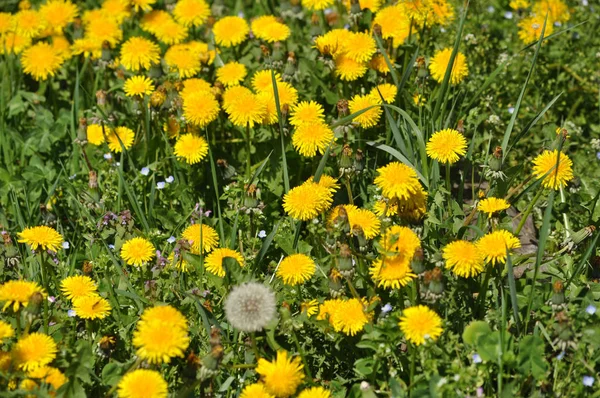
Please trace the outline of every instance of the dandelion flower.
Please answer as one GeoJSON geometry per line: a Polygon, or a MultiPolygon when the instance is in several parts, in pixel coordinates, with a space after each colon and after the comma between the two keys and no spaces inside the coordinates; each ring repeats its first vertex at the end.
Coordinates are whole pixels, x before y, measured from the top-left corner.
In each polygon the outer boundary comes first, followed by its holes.
{"type": "Polygon", "coordinates": [[[31,371],[48,364],[53,361],[56,356],[57,350],[57,346],[53,339],[49,336],[41,333],[35,332],[21,338],[14,346],[12,352],[14,361],[18,368],[25,371],[31,371]]]}
{"type": "Polygon", "coordinates": [[[247,89],[240,92],[240,95],[232,100],[225,101],[225,96],[224,99],[224,107],[229,116],[229,120],[236,126],[241,127],[252,127],[262,121],[266,111],[266,104],[256,95],[247,89]]]}
{"type": "Polygon", "coordinates": [[[0,321],[0,344],[1,344],[3,340],[10,338],[14,336],[14,330],[10,324],[5,321],[1,320],[0,321]]]}
{"type": "Polygon", "coordinates": [[[117,393],[119,398],[166,398],[168,394],[168,385],[160,373],[154,370],[146,369],[136,369],[125,374],[118,385],[118,391],[117,393]]]}
{"type": "Polygon", "coordinates": [[[40,35],[47,25],[41,13],[31,9],[26,10],[22,10],[13,15],[13,25],[16,33],[31,38],[35,38],[40,36],[40,35]]]}
{"type": "Polygon", "coordinates": [[[97,290],[97,287],[93,280],[89,277],[84,275],[78,275],[74,276],[68,277],[61,281],[61,290],[64,294],[67,299],[72,300],[90,295],[95,294],[97,290]]]}
{"type": "Polygon", "coordinates": [[[322,174],[318,182],[314,182],[314,176],[311,176],[307,181],[307,183],[315,183],[325,188],[332,194],[334,194],[340,187],[340,186],[337,179],[326,174],[322,174]]]}
{"type": "Polygon", "coordinates": [[[144,76],[134,76],[126,80],[124,86],[124,90],[127,96],[133,97],[134,96],[138,96],[142,97],[145,95],[149,95],[152,93],[154,86],[151,80],[144,76]]]}
{"type": "Polygon", "coordinates": [[[17,234],[19,243],[26,243],[33,250],[50,250],[56,253],[62,246],[63,238],[61,234],[51,227],[44,226],[28,227],[17,234]]]}
{"type": "MultiPolygon", "coordinates": [[[[528,44],[535,42],[540,39],[545,20],[545,13],[542,15],[533,15],[522,19],[518,24],[519,30],[518,34],[523,43],[528,44]]],[[[549,35],[553,33],[553,24],[551,20],[547,20],[544,32],[544,37],[548,37],[549,35]]]]}
{"type": "Polygon", "coordinates": [[[490,262],[493,264],[503,264],[506,262],[507,250],[512,250],[521,247],[520,240],[507,230],[498,230],[493,232],[492,232],[485,235],[476,243],[479,250],[482,254],[486,262],[490,262]]]}
{"type": "Polygon", "coordinates": [[[247,22],[242,18],[238,16],[227,16],[222,18],[215,23],[213,27],[213,32],[216,44],[225,47],[230,47],[235,46],[241,43],[246,39],[249,32],[249,27],[247,22]]]}
{"type": "Polygon", "coordinates": [[[330,207],[333,201],[332,194],[327,188],[313,182],[307,182],[297,187],[291,189],[288,193],[284,195],[283,202],[283,209],[293,218],[304,221],[312,219],[330,207]]]}
{"type": "MultiPolygon", "coordinates": [[[[370,68],[376,71],[386,75],[390,72],[390,70],[383,54],[375,54],[369,63],[370,68]]],[[[394,65],[395,60],[388,53],[388,60],[389,58],[391,64],[394,65]]]]}
{"type": "Polygon", "coordinates": [[[300,126],[303,124],[320,123],[324,123],[324,110],[322,106],[318,103],[314,101],[302,101],[292,108],[290,119],[290,124],[296,127],[300,126]]]}
{"type": "Polygon", "coordinates": [[[366,62],[360,62],[353,59],[348,56],[344,53],[345,54],[336,55],[334,59],[336,68],[335,70],[340,79],[344,81],[354,81],[358,79],[363,76],[367,72],[368,68],[366,62]]]}
{"type": "MultiPolygon", "coordinates": [[[[271,77],[272,71],[269,69],[268,69],[258,71],[253,75],[252,80],[252,87],[256,92],[260,92],[272,90],[273,85],[272,80],[272,75],[271,77]]],[[[276,83],[281,83],[282,81],[281,75],[277,72],[274,73],[275,77],[276,83]]]]}
{"type": "Polygon", "coordinates": [[[210,8],[206,1],[202,0],[179,0],[173,10],[173,15],[177,21],[187,27],[192,26],[201,26],[207,20],[210,15],[210,8]]]}
{"type": "Polygon", "coordinates": [[[242,267],[245,265],[243,256],[239,252],[232,249],[226,248],[217,248],[208,255],[205,260],[204,264],[206,268],[209,272],[222,278],[225,277],[226,272],[225,271],[224,263],[228,257],[234,260],[242,267]]]}
{"type": "Polygon", "coordinates": [[[226,317],[229,323],[236,329],[246,332],[255,332],[264,329],[276,316],[276,300],[275,295],[270,288],[260,283],[253,282],[249,282],[234,287],[226,298],[224,308],[226,317]]]}
{"type": "Polygon", "coordinates": [[[323,153],[334,138],[333,131],[324,123],[319,122],[315,123],[305,123],[297,127],[296,128],[292,137],[292,143],[295,149],[302,155],[308,157],[313,157],[318,153],[316,152],[323,153]]]}
{"type": "Polygon", "coordinates": [[[518,10],[521,9],[523,10],[529,8],[530,4],[529,0],[511,0],[509,3],[509,7],[514,10],[518,10]]]}
{"type": "Polygon", "coordinates": [[[411,22],[406,13],[401,3],[381,8],[376,14],[372,24],[381,26],[382,39],[393,39],[396,46],[402,44],[409,35],[411,22]]]}
{"type": "Polygon", "coordinates": [[[243,81],[247,74],[247,70],[245,65],[235,61],[227,63],[217,70],[217,80],[222,83],[227,87],[230,86],[239,85],[243,81]]]}
{"type": "Polygon", "coordinates": [[[185,229],[181,236],[190,243],[192,247],[192,251],[198,255],[201,251],[201,246],[203,254],[209,252],[218,246],[219,242],[219,237],[216,231],[211,227],[205,224],[193,224],[185,229]]]}
{"type": "MultiPolygon", "coordinates": [[[[451,48],[447,48],[442,50],[438,50],[434,55],[430,61],[429,68],[432,76],[437,82],[442,83],[449,65],[451,56],[453,49],[451,48]]],[[[453,85],[457,84],[464,80],[464,78],[468,76],[468,66],[466,62],[466,57],[461,52],[457,52],[454,62],[454,66],[450,74],[450,78],[449,82],[453,85]]]]}
{"type": "Polygon", "coordinates": [[[378,122],[382,113],[382,110],[380,106],[381,102],[379,97],[368,95],[355,95],[349,102],[349,109],[351,114],[367,109],[369,109],[356,117],[352,120],[364,128],[374,127],[378,122]]]}
{"type": "Polygon", "coordinates": [[[557,190],[573,179],[572,162],[568,156],[561,152],[559,156],[557,149],[553,151],[546,150],[544,152],[536,157],[533,162],[533,175],[538,179],[542,179],[542,186],[546,188],[550,188],[557,190]]]}
{"type": "Polygon", "coordinates": [[[183,97],[183,110],[186,120],[190,123],[201,128],[205,127],[217,118],[219,111],[219,105],[211,92],[207,91],[198,91],[196,92],[191,92],[183,97]]]}
{"type": "Polygon", "coordinates": [[[442,321],[438,314],[429,308],[423,305],[418,305],[404,309],[399,324],[399,325],[407,340],[418,346],[423,344],[425,341],[430,339],[435,341],[442,333],[442,321]]]}
{"type": "Polygon", "coordinates": [[[446,129],[436,132],[431,136],[426,146],[427,155],[433,159],[441,163],[453,164],[458,161],[460,157],[466,153],[467,143],[465,137],[457,131],[452,129],[446,129]]]}
{"type": "Polygon", "coordinates": [[[77,6],[69,1],[61,0],[50,0],[40,7],[39,12],[48,24],[48,27],[52,29],[56,33],[61,33],[66,26],[74,20],[78,13],[77,6]]]}
{"type": "Polygon", "coordinates": [[[413,280],[416,276],[412,271],[409,258],[405,256],[395,256],[391,257],[379,258],[373,263],[369,270],[371,277],[377,284],[377,286],[387,289],[398,289],[405,286],[413,280]]]}
{"type": "Polygon", "coordinates": [[[83,39],[88,46],[95,48],[100,52],[104,43],[107,42],[111,47],[115,47],[122,39],[123,33],[118,22],[113,17],[100,17],[91,19],[85,27],[85,35],[83,39]]]}
{"type": "Polygon", "coordinates": [[[332,317],[330,315],[330,322],[336,331],[341,332],[347,335],[353,336],[364,329],[364,325],[370,321],[370,314],[365,313],[365,303],[355,298],[352,298],[341,302],[332,317]]]}
{"type": "Polygon", "coordinates": [[[73,301],[73,308],[77,316],[84,319],[94,320],[95,319],[103,319],[111,312],[111,306],[107,300],[96,294],[91,294],[86,296],[75,298],[73,301]]]}
{"type": "Polygon", "coordinates": [[[387,229],[380,240],[380,246],[387,252],[386,257],[391,257],[400,256],[408,258],[410,262],[420,245],[420,241],[417,235],[409,228],[395,225],[387,229]]]}
{"type": "Polygon", "coordinates": [[[138,323],[133,335],[133,344],[137,349],[136,353],[141,358],[151,363],[170,363],[172,357],[183,357],[185,351],[189,345],[188,327],[177,324],[173,324],[167,321],[163,318],[153,313],[147,315],[138,323]]]}
{"type": "Polygon", "coordinates": [[[290,35],[290,28],[277,20],[274,16],[268,15],[263,15],[253,20],[251,24],[251,29],[255,37],[256,37],[270,43],[282,41],[286,40],[290,35]]]}
{"type": "Polygon", "coordinates": [[[489,218],[495,213],[508,209],[510,205],[505,199],[499,198],[492,197],[481,200],[478,204],[477,209],[481,212],[487,213],[489,218]]]}
{"type": "Polygon", "coordinates": [[[152,10],[152,5],[157,1],[155,0],[130,0],[131,3],[134,7],[135,11],[139,11],[140,10],[146,12],[152,10]]]}
{"type": "Polygon", "coordinates": [[[189,164],[195,164],[205,158],[208,153],[208,144],[203,137],[192,134],[184,134],[179,137],[174,147],[174,153],[178,158],[182,158],[189,164]]]}
{"type": "Polygon", "coordinates": [[[418,180],[417,174],[414,169],[399,162],[392,162],[387,165],[377,169],[378,175],[375,179],[375,183],[382,191],[383,196],[389,199],[397,198],[402,199],[409,199],[417,192],[422,189],[418,180]]]}
{"type": "Polygon", "coordinates": [[[374,97],[380,101],[383,97],[383,101],[387,103],[393,103],[396,97],[397,93],[397,87],[393,84],[385,83],[377,86],[372,89],[369,95],[374,97]]]}
{"type": "Polygon", "coordinates": [[[177,72],[181,78],[185,78],[194,76],[199,73],[201,66],[200,58],[193,52],[191,47],[187,44],[177,44],[170,47],[165,54],[164,59],[168,66],[177,72]]]}
{"type": "Polygon", "coordinates": [[[535,15],[539,15],[545,18],[545,15],[548,14],[548,25],[553,24],[556,22],[563,23],[567,22],[570,18],[569,8],[567,4],[561,0],[539,0],[534,3],[533,8],[533,12],[535,15]]]}
{"type": "Polygon", "coordinates": [[[318,313],[319,308],[319,304],[317,300],[316,299],[312,299],[312,300],[304,302],[301,303],[300,307],[300,311],[306,313],[308,317],[310,317],[318,313]]]}
{"type": "Polygon", "coordinates": [[[0,34],[0,54],[9,53],[19,54],[31,45],[32,40],[31,38],[15,32],[9,32],[4,34],[0,34]]]}
{"type": "Polygon", "coordinates": [[[174,44],[181,43],[187,37],[188,33],[188,29],[171,18],[169,18],[165,23],[160,25],[155,31],[154,34],[161,42],[169,45],[174,44]]]}
{"type": "Polygon", "coordinates": [[[61,66],[64,60],[54,48],[51,44],[44,42],[39,42],[24,51],[21,57],[21,64],[22,62],[24,72],[31,75],[36,80],[46,80],[49,76],[53,76],[61,66]]]}
{"type": "Polygon", "coordinates": [[[442,253],[446,268],[450,269],[455,274],[461,277],[467,278],[476,276],[484,270],[484,259],[476,244],[462,240],[457,240],[447,245],[443,248],[442,253]]]}
{"type": "Polygon", "coordinates": [[[293,395],[304,379],[303,366],[299,357],[289,358],[286,351],[281,350],[277,352],[277,357],[272,363],[263,358],[259,358],[256,370],[265,386],[266,390],[277,397],[287,397],[293,395]]]}
{"type": "Polygon", "coordinates": [[[322,387],[312,387],[304,390],[298,395],[298,398],[331,398],[331,393],[327,390],[322,387]]]}
{"type": "Polygon", "coordinates": [[[276,398],[267,391],[263,383],[253,383],[255,384],[248,385],[243,389],[241,393],[239,398],[276,398]]]}
{"type": "Polygon", "coordinates": [[[345,51],[345,43],[349,37],[352,33],[345,29],[332,29],[323,35],[319,36],[315,39],[315,46],[321,54],[325,55],[329,55],[335,57],[344,53],[345,51]]]}
{"type": "Polygon", "coordinates": [[[87,58],[97,59],[101,57],[102,53],[102,42],[97,41],[86,37],[87,38],[75,39],[71,47],[71,50],[74,55],[82,55],[87,58]]]}
{"type": "Polygon", "coordinates": [[[302,0],[302,6],[312,11],[316,11],[323,10],[330,7],[334,4],[334,0],[302,0]]]}
{"type": "Polygon", "coordinates": [[[132,146],[134,141],[135,135],[134,131],[127,127],[122,126],[114,129],[111,129],[109,134],[107,134],[107,142],[109,149],[113,152],[118,153],[122,152],[123,148],[128,149],[132,146]]]}
{"type": "Polygon", "coordinates": [[[121,249],[121,258],[129,265],[139,266],[150,261],[154,256],[156,250],[152,243],[145,239],[140,237],[136,237],[128,240],[124,243],[121,249]]]}
{"type": "Polygon", "coordinates": [[[0,12],[0,35],[3,35],[13,30],[13,27],[12,16],[10,13],[6,12],[0,12]]]}
{"type": "Polygon", "coordinates": [[[345,55],[356,62],[363,63],[369,61],[376,51],[376,44],[374,39],[369,33],[361,32],[352,33],[344,44],[346,50],[345,55]]]}
{"type": "Polygon", "coordinates": [[[349,225],[352,230],[358,227],[361,229],[364,234],[366,239],[372,239],[379,234],[381,222],[374,213],[366,209],[361,209],[354,207],[347,209],[347,213],[349,225]]]}
{"type": "Polygon", "coordinates": [[[430,7],[433,12],[431,14],[433,23],[442,25],[446,25],[454,19],[454,10],[451,4],[446,0],[431,0],[430,7]]]}
{"type": "Polygon", "coordinates": [[[148,69],[152,64],[160,62],[160,50],[157,44],[143,37],[132,37],[124,43],[121,48],[120,57],[121,64],[127,69],[133,71],[138,71],[142,69],[148,69]]]}
{"type": "Polygon", "coordinates": [[[128,0],[105,0],[102,2],[101,9],[105,15],[113,19],[118,23],[122,22],[129,17],[131,13],[128,0]]]}
{"type": "Polygon", "coordinates": [[[307,281],[314,275],[316,268],[315,263],[309,256],[302,254],[294,254],[284,258],[279,265],[277,271],[277,276],[283,280],[284,284],[292,286],[305,283],[307,281]]]}
{"type": "Polygon", "coordinates": [[[13,312],[18,312],[19,308],[27,306],[31,297],[37,293],[45,295],[44,291],[42,289],[37,283],[23,280],[12,280],[0,285],[0,302],[4,302],[3,311],[12,306],[13,312]]]}
{"type": "MultiPolygon", "coordinates": [[[[27,376],[33,379],[40,379],[45,383],[51,386],[56,391],[63,385],[68,381],[67,377],[58,369],[48,366],[43,366],[29,372],[27,376]]],[[[51,396],[54,395],[50,392],[51,396]]]]}

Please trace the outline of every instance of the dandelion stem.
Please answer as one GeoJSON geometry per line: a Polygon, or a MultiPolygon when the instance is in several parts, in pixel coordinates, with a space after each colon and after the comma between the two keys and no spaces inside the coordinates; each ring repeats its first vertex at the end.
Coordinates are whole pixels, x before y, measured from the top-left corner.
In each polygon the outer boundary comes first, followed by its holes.
{"type": "Polygon", "coordinates": [[[301,357],[302,361],[304,365],[304,368],[309,379],[312,381],[313,378],[305,356],[304,350],[300,344],[295,330],[293,331],[292,332],[292,336],[297,349],[301,357]]]}
{"type": "Polygon", "coordinates": [[[255,356],[255,360],[258,362],[260,355],[257,344],[256,339],[256,334],[253,332],[250,337],[251,337],[251,342],[253,351],[255,356]]]}
{"type": "Polygon", "coordinates": [[[448,191],[448,217],[450,218],[452,214],[452,204],[451,206],[452,200],[452,195],[450,177],[450,163],[446,163],[446,174],[445,172],[446,187],[448,191]]]}
{"type": "Polygon", "coordinates": [[[349,178],[345,178],[344,181],[347,191],[349,202],[350,205],[354,205],[353,199],[353,195],[351,187],[349,178]]]}
{"type": "Polygon", "coordinates": [[[492,271],[493,266],[490,262],[486,269],[484,279],[479,292],[477,303],[477,312],[481,313],[486,309],[484,308],[485,302],[485,298],[488,286],[492,271]]]}
{"type": "MultiPolygon", "coordinates": [[[[48,276],[46,271],[45,262],[43,258],[43,254],[38,252],[38,258],[40,266],[40,273],[42,281],[42,284],[47,295],[49,293],[48,286],[48,276]]],[[[43,319],[44,333],[48,334],[49,320],[48,315],[49,307],[48,302],[45,297],[43,300],[43,319]]]]}
{"type": "Polygon", "coordinates": [[[251,155],[250,127],[249,122],[246,126],[246,149],[247,153],[246,162],[247,174],[248,178],[251,178],[251,158],[250,153],[251,155]]]}
{"type": "Polygon", "coordinates": [[[20,308],[16,315],[16,330],[17,338],[19,338],[21,334],[21,311],[20,308]]]}
{"type": "Polygon", "coordinates": [[[533,208],[541,196],[543,192],[543,189],[539,189],[538,193],[536,195],[532,201],[530,203],[526,210],[522,215],[522,217],[515,232],[515,236],[519,237],[518,236],[524,225],[533,208]]]}
{"type": "Polygon", "coordinates": [[[409,379],[409,387],[412,390],[416,365],[416,360],[417,350],[416,346],[413,345],[409,343],[409,348],[411,352],[410,372],[409,379]]]}

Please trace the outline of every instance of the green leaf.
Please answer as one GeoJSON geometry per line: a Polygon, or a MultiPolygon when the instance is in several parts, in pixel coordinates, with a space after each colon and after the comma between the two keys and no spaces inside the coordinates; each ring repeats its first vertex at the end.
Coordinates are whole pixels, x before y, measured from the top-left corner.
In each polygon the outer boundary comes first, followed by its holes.
{"type": "Polygon", "coordinates": [[[488,334],[492,332],[490,327],[487,322],[483,321],[473,321],[464,329],[462,337],[465,343],[470,345],[475,346],[479,337],[488,334]]]}
{"type": "Polygon", "coordinates": [[[527,335],[519,342],[518,369],[525,374],[530,374],[537,380],[542,380],[545,376],[548,369],[548,364],[545,358],[545,352],[544,342],[541,337],[533,335],[527,335]]]}

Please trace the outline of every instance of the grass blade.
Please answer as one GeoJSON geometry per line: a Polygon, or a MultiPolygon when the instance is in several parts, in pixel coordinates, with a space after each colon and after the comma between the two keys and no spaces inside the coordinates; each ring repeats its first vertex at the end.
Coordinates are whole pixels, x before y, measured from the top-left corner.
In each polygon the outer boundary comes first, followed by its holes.
{"type": "Polygon", "coordinates": [[[271,75],[273,90],[278,118],[278,122],[280,134],[282,161],[283,178],[284,186],[284,191],[287,195],[290,189],[289,172],[288,173],[287,159],[285,151],[284,126],[280,105],[280,99],[279,99],[277,83],[274,70],[271,70],[271,75]]]}
{"type": "Polygon", "coordinates": [[[369,140],[366,144],[375,148],[380,149],[388,153],[397,159],[401,162],[412,168],[416,171],[417,175],[424,185],[428,188],[428,181],[424,177],[412,164],[406,157],[396,150],[384,144],[378,143],[369,140]]]}
{"type": "MultiPolygon", "coordinates": [[[[215,190],[217,209],[219,229],[219,234],[222,243],[224,240],[225,236],[224,232],[223,221],[221,212],[220,199],[217,176],[216,171],[214,159],[211,146],[209,144],[209,153],[211,172],[212,176],[213,184],[215,190]]],[[[205,141],[209,142],[207,136],[205,141]]]]}
{"type": "Polygon", "coordinates": [[[507,258],[506,262],[508,274],[507,275],[512,307],[517,329],[517,333],[520,334],[521,327],[520,320],[519,310],[516,291],[516,286],[512,261],[508,248],[506,248],[507,258]]]}

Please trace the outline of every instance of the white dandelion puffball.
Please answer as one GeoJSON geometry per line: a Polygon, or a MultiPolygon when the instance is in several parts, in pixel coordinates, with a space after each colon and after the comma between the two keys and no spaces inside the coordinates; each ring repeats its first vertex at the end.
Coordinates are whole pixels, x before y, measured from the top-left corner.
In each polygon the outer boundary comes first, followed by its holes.
{"type": "Polygon", "coordinates": [[[233,287],[225,302],[225,310],[226,318],[233,327],[239,330],[247,332],[254,332],[262,330],[269,322],[275,318],[276,312],[276,302],[275,295],[270,288],[260,283],[253,282],[249,282],[233,287]]]}

